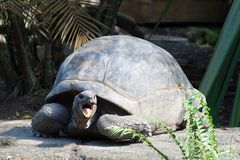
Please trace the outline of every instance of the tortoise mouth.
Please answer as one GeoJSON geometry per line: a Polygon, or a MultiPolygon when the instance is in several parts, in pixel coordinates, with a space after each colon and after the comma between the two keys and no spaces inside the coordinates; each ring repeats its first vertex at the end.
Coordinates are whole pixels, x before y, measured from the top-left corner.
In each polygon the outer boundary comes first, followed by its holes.
{"type": "Polygon", "coordinates": [[[91,118],[91,116],[95,113],[96,109],[96,104],[92,102],[88,102],[90,103],[87,103],[83,105],[82,106],[82,110],[81,108],[83,115],[87,118],[91,118]]]}

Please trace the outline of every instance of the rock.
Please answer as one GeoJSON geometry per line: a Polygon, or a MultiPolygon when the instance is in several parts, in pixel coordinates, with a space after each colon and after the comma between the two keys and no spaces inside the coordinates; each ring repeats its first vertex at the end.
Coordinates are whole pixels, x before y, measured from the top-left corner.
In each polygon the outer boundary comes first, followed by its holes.
{"type": "MultiPolygon", "coordinates": [[[[14,121],[0,121],[0,160],[27,160],[32,159],[36,160],[45,159],[55,159],[60,160],[65,159],[96,160],[94,159],[101,160],[136,159],[147,160],[151,159],[152,160],[159,159],[158,155],[144,144],[138,143],[133,144],[124,142],[125,143],[115,143],[107,140],[73,139],[64,137],[58,138],[39,138],[33,137],[29,120],[18,120],[14,121]]],[[[224,150],[232,148],[232,152],[233,151],[238,154],[238,157],[234,157],[234,159],[240,159],[240,128],[235,128],[231,129],[216,129],[217,137],[219,141],[220,148],[223,148],[224,150]]],[[[168,134],[161,134],[163,135],[153,136],[151,139],[155,146],[161,150],[164,153],[169,156],[170,159],[181,159],[181,154],[179,149],[170,138],[168,134]]],[[[180,137],[184,137],[184,131],[178,131],[177,133],[180,137]]]]}

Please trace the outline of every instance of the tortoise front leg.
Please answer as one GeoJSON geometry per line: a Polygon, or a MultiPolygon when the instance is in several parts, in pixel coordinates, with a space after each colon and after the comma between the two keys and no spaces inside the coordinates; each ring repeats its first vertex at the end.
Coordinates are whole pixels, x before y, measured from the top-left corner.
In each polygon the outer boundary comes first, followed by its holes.
{"type": "Polygon", "coordinates": [[[134,115],[121,116],[115,115],[106,114],[102,116],[101,116],[97,122],[97,124],[98,132],[103,135],[109,138],[110,139],[117,141],[134,141],[137,139],[133,139],[132,140],[133,136],[132,134],[122,135],[121,133],[117,134],[113,134],[111,130],[107,129],[112,126],[117,126],[123,128],[128,128],[136,131],[137,132],[148,136],[152,136],[151,127],[149,123],[145,121],[134,115]]]}
{"type": "Polygon", "coordinates": [[[64,106],[60,104],[56,103],[48,103],[50,104],[46,104],[38,111],[40,112],[36,113],[32,119],[32,123],[31,123],[35,136],[55,136],[59,135],[59,132],[64,130],[66,128],[70,118],[70,114],[68,109],[64,106]]]}
{"type": "Polygon", "coordinates": [[[97,130],[96,123],[93,123],[89,128],[83,129],[78,128],[75,123],[71,120],[70,121],[67,127],[67,132],[68,136],[78,138],[103,138],[104,136],[99,134],[97,130]]]}

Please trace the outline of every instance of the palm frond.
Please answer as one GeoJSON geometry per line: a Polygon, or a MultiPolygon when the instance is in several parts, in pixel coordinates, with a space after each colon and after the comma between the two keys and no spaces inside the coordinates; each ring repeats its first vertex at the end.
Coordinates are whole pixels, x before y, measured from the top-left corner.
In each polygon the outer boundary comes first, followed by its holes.
{"type": "Polygon", "coordinates": [[[98,36],[102,35],[100,28],[105,26],[90,16],[85,10],[86,9],[81,6],[86,5],[91,5],[89,4],[97,5],[94,3],[90,3],[90,1],[84,0],[77,1],[61,0],[55,0],[57,1],[52,1],[49,5],[47,10],[44,13],[44,15],[47,15],[44,21],[48,23],[47,24],[54,35],[54,39],[58,37],[61,39],[62,43],[66,42],[70,44],[70,46],[74,46],[74,50],[75,50],[90,40],[93,39],[98,36]]]}
{"type": "Polygon", "coordinates": [[[2,0],[0,0],[0,13],[2,14],[6,9],[6,1],[2,0]]]}
{"type": "Polygon", "coordinates": [[[29,6],[28,2],[27,2],[20,0],[5,0],[3,4],[5,9],[5,12],[8,11],[12,12],[19,16],[23,17],[27,17],[29,13],[28,12],[28,4],[29,6]]]}
{"type": "Polygon", "coordinates": [[[33,15],[34,15],[31,11],[31,6],[32,2],[25,0],[1,0],[0,3],[0,19],[3,21],[8,21],[9,15],[9,13],[14,14],[15,14],[23,19],[27,22],[31,21],[33,18],[34,20],[33,15]]]}
{"type": "Polygon", "coordinates": [[[5,45],[7,43],[6,40],[5,36],[2,34],[0,34],[0,46],[3,45],[5,45]]]}

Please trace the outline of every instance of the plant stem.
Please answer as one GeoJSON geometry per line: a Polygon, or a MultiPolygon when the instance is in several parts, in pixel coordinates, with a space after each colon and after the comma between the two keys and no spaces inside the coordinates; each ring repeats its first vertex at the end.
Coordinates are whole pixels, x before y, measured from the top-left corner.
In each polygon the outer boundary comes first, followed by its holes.
{"type": "Polygon", "coordinates": [[[158,27],[162,21],[163,19],[166,15],[170,8],[172,4],[175,0],[168,0],[167,4],[159,18],[157,24],[155,25],[153,30],[148,38],[148,40],[150,40],[152,36],[156,31],[158,27]]]}
{"type": "Polygon", "coordinates": [[[147,143],[148,146],[153,149],[166,160],[170,159],[168,157],[168,156],[163,153],[153,145],[151,141],[147,138],[146,139],[145,137],[143,142],[147,143]]]}
{"type": "Polygon", "coordinates": [[[9,13],[9,18],[11,22],[12,31],[11,32],[13,33],[11,33],[13,41],[17,50],[16,54],[17,60],[18,62],[23,76],[24,90],[26,92],[30,91],[34,86],[36,81],[33,71],[28,58],[27,52],[25,48],[23,35],[19,24],[18,21],[17,15],[16,15],[13,13],[9,13]]]}
{"type": "Polygon", "coordinates": [[[106,29],[103,31],[103,35],[108,35],[111,30],[113,26],[115,18],[116,18],[119,8],[122,2],[122,0],[101,0],[100,3],[97,15],[97,20],[98,20],[108,27],[108,29],[106,29]]]}

